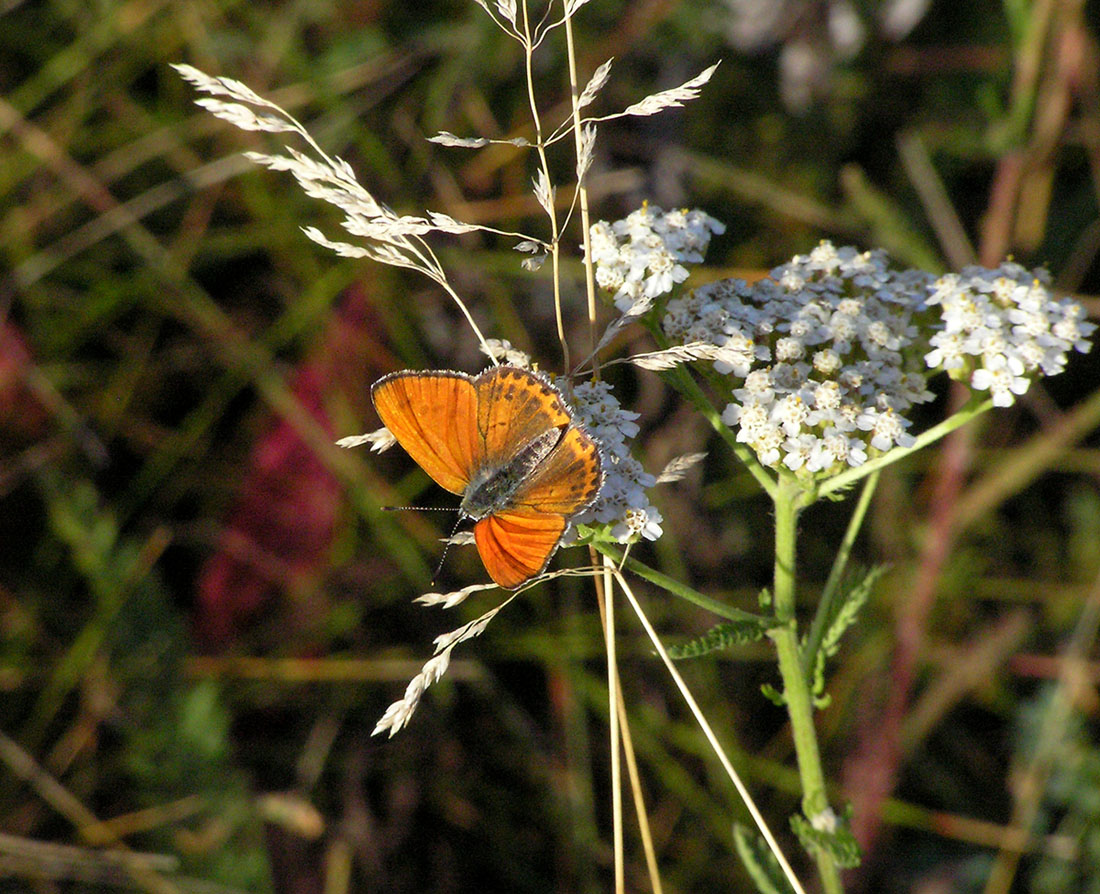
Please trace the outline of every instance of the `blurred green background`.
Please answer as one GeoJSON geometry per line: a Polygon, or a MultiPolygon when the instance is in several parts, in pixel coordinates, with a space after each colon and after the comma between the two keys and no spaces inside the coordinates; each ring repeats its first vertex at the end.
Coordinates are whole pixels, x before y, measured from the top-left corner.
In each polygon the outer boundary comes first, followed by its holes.
{"type": "MultiPolygon", "coordinates": [[[[240,79],[290,110],[379,197],[405,213],[431,209],[505,229],[540,227],[527,156],[511,149],[449,150],[424,141],[438,130],[489,136],[529,135],[521,55],[474,3],[5,0],[0,6],[0,883],[2,891],[605,891],[611,874],[605,684],[599,622],[589,586],[564,580],[524,595],[469,644],[397,738],[371,739],[373,724],[431,652],[431,640],[490,607],[489,594],[446,616],[410,604],[428,586],[446,519],[420,513],[382,514],[384,503],[447,501],[403,455],[337,451],[333,439],[376,428],[367,389],[377,376],[401,367],[479,369],[483,361],[447,296],[416,276],[331,256],[302,236],[302,225],[337,233],[338,213],[303,196],[289,179],[252,168],[240,152],[280,147],[263,135],[243,134],[196,108],[172,61],[240,79]]],[[[1050,268],[1057,285],[1100,315],[1100,83],[1094,9],[1069,0],[1006,3],[594,0],[577,17],[582,79],[609,55],[618,61],[595,111],[612,112],[724,60],[702,98],[682,110],[604,126],[592,181],[595,216],[612,221],[644,202],[703,208],[729,225],[692,281],[763,272],[821,240],[888,249],[899,265],[938,270],[1007,257],[1050,268]]],[[[830,669],[832,702],[818,720],[837,803],[852,799],[867,861],[849,877],[857,891],[1100,891],[1096,637],[1100,559],[1099,351],[955,439],[888,471],[879,489],[858,558],[892,567],[830,669]]],[[[636,555],[707,593],[750,609],[770,570],[768,505],[699,418],[652,376],[619,370],[616,386],[641,415],[640,456],[653,472],[678,453],[714,448],[701,470],[656,494],[667,536],[636,555]]],[[[732,849],[731,822],[746,816],[634,622],[620,614],[622,673],[666,891],[750,890],[732,849]]],[[[684,664],[684,672],[781,837],[799,796],[784,716],[758,690],[776,677],[765,645],[684,664]]],[[[546,276],[522,272],[509,246],[477,235],[440,240],[439,253],[486,332],[533,352],[546,369],[559,366],[546,276]]],[[[851,505],[818,506],[804,518],[801,574],[808,605],[823,581],[851,505]]],[[[642,590],[651,617],[671,642],[702,633],[714,619],[680,601],[642,590]]],[[[561,46],[548,43],[534,72],[551,121],[568,108],[561,46]]],[[[450,552],[444,587],[483,579],[472,550],[450,552]]],[[[641,853],[628,818],[629,888],[648,890],[641,853]]],[[[569,285],[571,336],[582,345],[581,288],[569,285]]]]}

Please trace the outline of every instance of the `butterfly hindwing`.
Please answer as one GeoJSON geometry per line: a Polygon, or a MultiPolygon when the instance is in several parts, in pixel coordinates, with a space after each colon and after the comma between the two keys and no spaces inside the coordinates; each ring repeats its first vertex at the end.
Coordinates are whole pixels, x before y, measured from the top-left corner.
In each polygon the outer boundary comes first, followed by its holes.
{"type": "Polygon", "coordinates": [[[555,448],[520,486],[512,497],[512,505],[565,516],[570,516],[584,509],[595,499],[603,480],[599,450],[591,437],[576,427],[571,427],[565,433],[555,448]]]}
{"type": "Polygon", "coordinates": [[[561,429],[570,424],[571,419],[557,391],[542,377],[528,370],[509,366],[499,366],[486,371],[474,380],[478,396],[478,429],[483,439],[486,464],[491,465],[502,465],[514,456],[517,451],[540,435],[553,428],[561,429]]]}
{"type": "Polygon", "coordinates": [[[508,589],[514,588],[543,571],[557,546],[565,527],[565,518],[561,515],[523,509],[504,511],[481,520],[474,526],[474,534],[479,553],[490,576],[499,586],[508,589]]]}
{"type": "Polygon", "coordinates": [[[484,461],[483,442],[478,430],[478,396],[474,381],[464,374],[450,371],[417,372],[403,371],[386,376],[374,384],[371,391],[373,402],[382,422],[411,457],[440,486],[453,493],[463,493],[473,473],[484,461]]]}

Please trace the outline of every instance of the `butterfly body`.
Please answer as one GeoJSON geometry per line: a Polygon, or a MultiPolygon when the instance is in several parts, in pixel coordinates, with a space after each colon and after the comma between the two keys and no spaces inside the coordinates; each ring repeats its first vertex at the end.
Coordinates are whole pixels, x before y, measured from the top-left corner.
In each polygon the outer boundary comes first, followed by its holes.
{"type": "Polygon", "coordinates": [[[496,366],[475,377],[452,371],[401,371],[382,378],[372,388],[372,399],[383,422],[406,451],[440,486],[463,497],[458,511],[475,521],[474,536],[483,561],[493,580],[503,587],[514,588],[544,570],[571,519],[593,502],[603,481],[599,450],[595,442],[574,422],[559,393],[543,376],[517,367],[496,366]]]}
{"type": "Polygon", "coordinates": [[[537,436],[532,441],[520,448],[517,454],[500,466],[486,466],[478,470],[465,490],[459,510],[462,514],[472,519],[479,520],[508,507],[519,489],[561,440],[562,432],[559,428],[553,428],[537,436]]]}

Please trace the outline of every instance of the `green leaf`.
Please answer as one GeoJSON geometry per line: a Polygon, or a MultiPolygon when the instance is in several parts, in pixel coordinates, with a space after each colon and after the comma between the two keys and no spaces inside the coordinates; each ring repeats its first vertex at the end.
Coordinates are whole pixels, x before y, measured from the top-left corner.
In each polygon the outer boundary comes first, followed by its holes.
{"type": "Polygon", "coordinates": [[[739,645],[760,640],[766,632],[767,626],[759,620],[740,620],[719,623],[702,635],[691,641],[673,646],[667,650],[673,659],[694,658],[735,645],[739,645]]]}
{"type": "Polygon", "coordinates": [[[839,817],[829,816],[815,827],[813,823],[801,814],[792,815],[790,822],[791,827],[806,850],[813,855],[826,854],[841,868],[852,868],[860,865],[862,855],[859,846],[850,829],[851,808],[849,804],[839,817]]]}
{"type": "Polygon", "coordinates": [[[825,629],[818,651],[810,657],[811,677],[811,690],[816,707],[826,707],[830,700],[824,695],[826,660],[838,652],[840,641],[844,634],[856,621],[876,582],[888,568],[884,564],[867,569],[854,569],[840,584],[829,613],[825,620],[825,629]]]}
{"type": "Polygon", "coordinates": [[[752,879],[759,894],[790,894],[793,890],[783,873],[774,855],[763,839],[747,827],[735,822],[733,830],[735,848],[746,870],[752,879]]]}
{"type": "Polygon", "coordinates": [[[834,655],[839,647],[839,642],[845,632],[857,620],[859,612],[866,602],[876,582],[888,568],[884,564],[868,569],[861,578],[841,585],[841,595],[834,614],[827,626],[825,635],[822,641],[822,651],[828,656],[834,655]]]}
{"type": "Polygon", "coordinates": [[[770,684],[765,683],[761,685],[761,691],[764,696],[778,707],[784,707],[786,704],[786,696],[770,684]]]}

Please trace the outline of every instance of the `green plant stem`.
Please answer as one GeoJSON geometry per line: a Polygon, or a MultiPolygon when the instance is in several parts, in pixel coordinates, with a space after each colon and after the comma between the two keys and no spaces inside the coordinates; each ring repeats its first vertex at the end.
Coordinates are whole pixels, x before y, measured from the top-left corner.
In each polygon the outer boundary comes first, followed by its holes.
{"type": "MultiPolygon", "coordinates": [[[[769,633],[775,643],[802,787],[802,810],[810,821],[828,808],[828,798],[815,729],[811,693],[802,667],[796,616],[796,552],[798,515],[805,504],[806,493],[791,474],[781,474],[775,500],[776,545],[773,596],[777,626],[769,633]]],[[[829,854],[819,850],[815,855],[823,891],[827,894],[841,894],[842,888],[839,869],[829,854]]]]}
{"type": "MultiPolygon", "coordinates": [[[[721,420],[721,415],[685,367],[679,366],[661,376],[666,382],[688,398],[742,462],[761,487],[772,499],[776,499],[776,484],[772,475],[759,463],[754,452],[745,444],[738,442],[735,433],[721,420]]],[[[661,338],[658,343],[662,347],[666,347],[665,339],[661,338]]]]}

